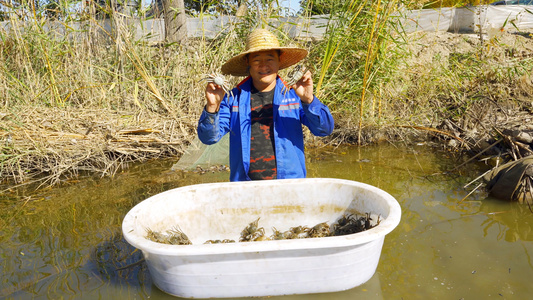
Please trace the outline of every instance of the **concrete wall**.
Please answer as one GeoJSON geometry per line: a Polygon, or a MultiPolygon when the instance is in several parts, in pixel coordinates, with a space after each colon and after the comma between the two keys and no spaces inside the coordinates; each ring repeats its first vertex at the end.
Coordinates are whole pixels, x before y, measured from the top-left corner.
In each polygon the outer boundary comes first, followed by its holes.
{"type": "MultiPolygon", "coordinates": [[[[401,11],[395,15],[401,25],[406,32],[423,31],[448,31],[457,33],[468,32],[479,32],[480,27],[484,32],[499,30],[505,25],[505,29],[514,30],[514,29],[525,30],[533,28],[533,6],[478,6],[478,7],[430,9],[407,11],[401,11]]],[[[283,28],[289,37],[303,39],[321,39],[324,35],[330,16],[315,16],[310,19],[300,18],[283,18],[271,20],[271,25],[283,28]]],[[[188,30],[188,37],[194,38],[203,37],[211,39],[222,33],[230,33],[241,22],[237,17],[225,17],[189,18],[187,22],[188,30]]],[[[151,42],[161,42],[164,38],[164,23],[162,19],[141,20],[134,18],[123,17],[119,23],[121,27],[126,29],[138,39],[142,39],[151,42]]],[[[86,34],[86,29],[90,26],[95,27],[93,23],[87,23],[73,22],[66,24],[59,22],[48,22],[42,27],[47,31],[60,35],[68,35],[73,38],[79,37],[83,38],[86,34]]],[[[21,31],[27,23],[13,23],[9,21],[0,22],[0,34],[11,34],[14,27],[21,31]]],[[[107,36],[106,32],[113,33],[117,23],[108,20],[100,22],[101,29],[99,33],[103,36],[107,36]]]]}
{"type": "MultiPolygon", "coordinates": [[[[99,21],[99,26],[94,26],[94,23],[88,22],[71,22],[67,24],[57,21],[46,22],[43,26],[44,30],[53,34],[62,35],[68,35],[75,39],[75,36],[82,37],[86,35],[88,27],[98,28],[97,32],[103,36],[113,35],[118,24],[122,30],[134,35],[137,40],[141,39],[151,42],[158,42],[163,40],[165,31],[163,19],[159,19],[141,20],[137,18],[133,18],[123,17],[117,22],[110,20],[99,21]]],[[[310,19],[298,18],[283,18],[271,20],[270,24],[276,28],[280,27],[289,37],[303,39],[321,39],[326,31],[329,16],[315,16],[310,19]]],[[[232,32],[241,22],[237,17],[225,17],[187,18],[188,38],[204,38],[213,39],[219,35],[232,32]]],[[[0,23],[0,34],[11,34],[14,28],[23,32],[25,26],[29,26],[27,22],[19,21],[5,21],[0,23]]]]}
{"type": "Polygon", "coordinates": [[[480,27],[485,32],[496,29],[522,30],[533,29],[533,6],[512,5],[512,6],[490,6],[482,6],[458,8],[443,8],[438,10],[428,9],[413,11],[406,11],[398,14],[401,23],[407,32],[422,31],[448,31],[457,33],[466,32],[479,32],[480,27]]]}

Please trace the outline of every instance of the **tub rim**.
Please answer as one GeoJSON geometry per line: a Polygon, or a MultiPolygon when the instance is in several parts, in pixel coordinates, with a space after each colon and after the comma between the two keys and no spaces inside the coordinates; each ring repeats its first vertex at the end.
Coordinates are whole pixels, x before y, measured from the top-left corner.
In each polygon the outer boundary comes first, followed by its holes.
{"type": "Polygon", "coordinates": [[[397,200],[388,193],[374,186],[364,183],[345,179],[327,178],[304,178],[300,179],[285,179],[262,181],[204,183],[175,188],[152,196],[136,204],[125,216],[122,223],[122,232],[126,241],[136,248],[151,254],[173,256],[189,256],[226,254],[279,251],[351,247],[371,242],[383,237],[389,233],[399,224],[401,217],[401,207],[397,200]],[[238,185],[271,185],[283,180],[287,184],[305,181],[312,183],[326,182],[357,186],[377,194],[383,198],[389,207],[389,214],[387,218],[381,221],[378,226],[365,231],[348,235],[301,239],[242,242],[219,244],[172,245],[157,243],[149,240],[144,237],[132,232],[135,228],[135,213],[144,206],[168,193],[174,193],[178,190],[188,191],[205,187],[216,188],[216,186],[238,185]]]}

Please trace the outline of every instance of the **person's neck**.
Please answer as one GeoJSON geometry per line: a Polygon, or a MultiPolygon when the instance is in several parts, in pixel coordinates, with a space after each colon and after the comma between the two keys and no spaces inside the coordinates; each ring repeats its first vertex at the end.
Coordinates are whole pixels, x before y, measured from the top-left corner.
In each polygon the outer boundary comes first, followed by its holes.
{"type": "Polygon", "coordinates": [[[268,92],[272,90],[276,87],[276,80],[273,81],[273,82],[269,84],[257,83],[254,81],[253,80],[253,84],[255,88],[258,92],[268,92]]]}

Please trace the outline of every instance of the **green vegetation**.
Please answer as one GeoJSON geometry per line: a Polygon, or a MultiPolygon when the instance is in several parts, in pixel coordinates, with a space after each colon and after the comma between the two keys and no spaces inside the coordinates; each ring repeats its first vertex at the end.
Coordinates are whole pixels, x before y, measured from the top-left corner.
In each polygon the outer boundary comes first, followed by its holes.
{"type": "Polygon", "coordinates": [[[470,5],[480,5],[489,4],[496,1],[497,0],[442,0],[436,0],[434,1],[420,1],[423,3],[423,7],[426,8],[452,7],[462,7],[470,5]]]}
{"type": "MultiPolygon", "coordinates": [[[[375,130],[414,126],[433,126],[445,119],[459,120],[471,115],[473,107],[483,107],[487,98],[493,103],[511,100],[518,105],[532,93],[527,78],[533,64],[528,55],[519,55],[520,45],[502,42],[498,36],[482,43],[474,37],[464,38],[467,48],[430,53],[424,62],[420,56],[424,51],[440,45],[426,33],[406,34],[398,21],[398,8],[415,8],[423,6],[463,6],[467,1],[445,1],[437,2],[397,0],[302,1],[300,14],[304,17],[327,12],[330,19],[324,39],[317,41],[292,40],[284,32],[286,24],[278,22],[282,12],[276,0],[249,1],[247,13],[213,39],[201,38],[190,39],[181,45],[148,42],[149,35],[143,38],[134,36],[128,18],[107,8],[107,27],[96,21],[105,17],[90,9],[75,14],[70,1],[38,6],[23,1],[12,7],[3,7],[1,17],[6,20],[0,28],[0,148],[0,183],[23,183],[50,175],[55,178],[48,183],[57,183],[61,178],[78,176],[81,170],[94,171],[103,175],[113,174],[127,162],[160,157],[180,155],[195,133],[196,121],[204,102],[202,78],[207,74],[218,71],[222,63],[245,47],[243,41],[252,28],[259,26],[268,28],[277,34],[285,45],[296,45],[310,49],[308,64],[313,66],[316,94],[333,110],[338,127],[332,139],[336,142],[357,142],[361,144],[378,140],[369,133],[375,130]],[[152,139],[127,137],[123,130],[142,129],[133,134],[151,134],[152,139]]],[[[241,1],[226,2],[225,10],[214,10],[217,1],[203,3],[194,13],[201,18],[234,12],[241,1]]],[[[231,85],[238,83],[242,78],[232,78],[231,85]]]]}

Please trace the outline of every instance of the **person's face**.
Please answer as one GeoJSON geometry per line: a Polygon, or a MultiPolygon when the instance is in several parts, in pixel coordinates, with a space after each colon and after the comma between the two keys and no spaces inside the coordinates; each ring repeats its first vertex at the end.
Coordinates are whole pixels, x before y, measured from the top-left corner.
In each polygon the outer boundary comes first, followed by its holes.
{"type": "Polygon", "coordinates": [[[266,50],[268,51],[263,51],[252,53],[248,56],[247,61],[249,68],[250,76],[252,77],[255,87],[260,91],[266,90],[266,91],[270,90],[275,86],[277,74],[279,70],[279,56],[278,51],[274,50],[266,50]]]}

